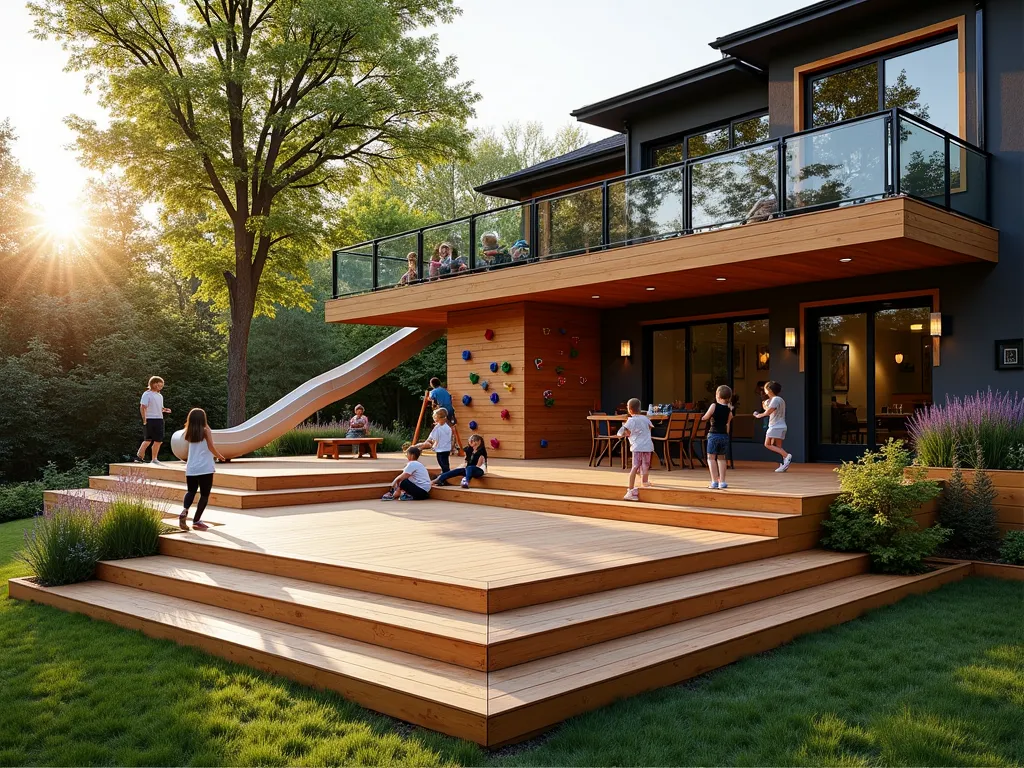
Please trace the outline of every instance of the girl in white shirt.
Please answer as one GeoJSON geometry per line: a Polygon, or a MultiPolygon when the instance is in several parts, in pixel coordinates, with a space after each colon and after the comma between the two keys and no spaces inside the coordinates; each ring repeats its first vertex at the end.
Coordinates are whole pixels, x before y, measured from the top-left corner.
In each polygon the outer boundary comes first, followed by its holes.
{"type": "Polygon", "coordinates": [[[188,446],[188,454],[186,464],[186,477],[187,489],[183,502],[183,510],[179,517],[179,527],[183,530],[188,530],[187,520],[188,512],[198,490],[200,497],[193,520],[193,527],[199,530],[205,530],[209,527],[200,519],[207,505],[211,491],[215,469],[215,458],[226,461],[214,445],[212,431],[208,425],[205,411],[200,408],[192,408],[187,417],[184,430],[184,436],[188,446]]]}
{"type": "Polygon", "coordinates": [[[650,488],[649,474],[654,448],[652,437],[653,424],[648,417],[641,412],[641,403],[639,399],[633,398],[628,401],[627,406],[629,417],[617,433],[629,439],[632,455],[632,467],[629,477],[629,487],[624,497],[625,500],[635,501],[639,500],[638,489],[634,488],[636,475],[641,474],[644,488],[650,488]]]}
{"type": "Polygon", "coordinates": [[[764,444],[766,448],[782,457],[782,464],[774,471],[779,472],[787,471],[794,457],[782,446],[787,433],[786,412],[786,403],[780,396],[783,387],[778,382],[770,381],[765,384],[764,391],[766,398],[763,412],[754,414],[755,418],[760,419],[769,418],[769,423],[764,444]]]}

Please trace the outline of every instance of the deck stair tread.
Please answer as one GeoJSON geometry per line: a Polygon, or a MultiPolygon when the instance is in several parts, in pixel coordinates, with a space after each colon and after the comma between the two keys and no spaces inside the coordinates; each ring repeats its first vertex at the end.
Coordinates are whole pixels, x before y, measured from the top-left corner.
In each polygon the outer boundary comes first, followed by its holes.
{"type": "MultiPolygon", "coordinates": [[[[80,488],[82,489],[59,490],[45,490],[45,495],[49,499],[67,496],[82,498],[89,501],[106,503],[117,497],[117,491],[94,488],[80,488]]],[[[153,498],[147,500],[165,517],[176,517],[181,508],[181,501],[169,498],[153,498]]],[[[243,510],[216,505],[208,504],[204,513],[204,518],[208,523],[215,524],[211,517],[219,513],[239,514],[250,510],[243,510]]]]}
{"type": "MultiPolygon", "coordinates": [[[[390,482],[400,470],[393,467],[375,465],[371,460],[321,461],[299,472],[267,463],[254,468],[252,463],[240,462],[219,466],[216,480],[219,487],[228,487],[243,490],[269,490],[284,491],[297,489],[381,482],[390,482]]],[[[157,464],[117,463],[110,465],[109,474],[118,477],[142,477],[159,480],[181,481],[184,476],[185,466],[183,462],[161,462],[157,464]]]]}
{"type": "MultiPolygon", "coordinates": [[[[390,483],[373,483],[327,486],[320,486],[304,488],[257,490],[242,489],[215,485],[213,491],[230,497],[253,498],[275,497],[286,495],[319,494],[332,491],[357,490],[388,488],[390,483]]],[[[144,491],[146,487],[170,489],[184,493],[187,489],[187,483],[173,480],[158,480],[148,479],[143,483],[132,484],[132,487],[144,491]]],[[[121,482],[118,476],[109,476],[90,476],[90,482],[95,480],[105,485],[121,482]]]]}
{"type": "Polygon", "coordinates": [[[948,569],[940,569],[920,576],[859,575],[636,634],[492,672],[488,679],[488,713],[492,716],[670,661],[817,614],[826,614],[843,606],[940,575],[948,569]]]}

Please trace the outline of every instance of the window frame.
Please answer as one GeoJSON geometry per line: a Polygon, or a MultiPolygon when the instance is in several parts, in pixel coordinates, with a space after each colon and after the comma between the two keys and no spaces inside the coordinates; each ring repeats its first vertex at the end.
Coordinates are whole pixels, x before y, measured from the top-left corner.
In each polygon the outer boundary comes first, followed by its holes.
{"type": "MultiPolygon", "coordinates": [[[[682,160],[677,162],[684,162],[691,159],[688,150],[688,143],[690,138],[703,135],[724,128],[728,129],[729,144],[725,151],[738,148],[735,142],[735,125],[755,119],[769,118],[769,111],[765,109],[743,114],[725,121],[709,124],[697,129],[674,134],[645,143],[643,154],[643,170],[649,170],[659,166],[654,166],[654,156],[657,151],[676,145],[681,145],[682,151],[682,160]]],[[[747,146],[755,142],[749,142],[738,146],[747,146]]]]}
{"type": "Polygon", "coordinates": [[[956,32],[944,32],[906,46],[888,49],[868,56],[851,60],[839,66],[829,69],[822,69],[811,74],[803,79],[804,92],[803,96],[804,112],[803,123],[809,129],[825,127],[830,124],[815,125],[813,119],[813,89],[815,83],[825,78],[872,64],[876,65],[876,111],[882,111],[887,108],[884,102],[885,96],[886,61],[949,42],[957,41],[958,37],[956,32]]]}

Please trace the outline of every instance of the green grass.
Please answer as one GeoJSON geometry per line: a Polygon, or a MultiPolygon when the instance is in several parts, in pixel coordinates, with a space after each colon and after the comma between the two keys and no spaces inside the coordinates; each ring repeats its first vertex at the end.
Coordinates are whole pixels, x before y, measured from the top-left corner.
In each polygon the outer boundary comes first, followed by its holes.
{"type": "MultiPolygon", "coordinates": [[[[470,745],[374,715],[331,694],[322,693],[133,632],[47,608],[0,600],[0,707],[0,764],[99,765],[326,765],[355,764],[422,765],[1024,765],[1024,583],[973,579],[898,604],[683,685],[656,691],[577,718],[537,742],[490,754],[470,745]]],[[[25,571],[10,558],[31,520],[0,525],[0,596],[6,597],[6,579],[25,571]]]]}

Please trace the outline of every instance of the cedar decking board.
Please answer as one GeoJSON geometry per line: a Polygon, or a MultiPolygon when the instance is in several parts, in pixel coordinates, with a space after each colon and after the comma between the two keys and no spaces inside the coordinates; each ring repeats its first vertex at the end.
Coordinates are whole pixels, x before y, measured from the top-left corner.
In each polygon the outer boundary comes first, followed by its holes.
{"type": "MultiPolygon", "coordinates": [[[[622,697],[693,676],[900,598],[967,575],[963,566],[947,566],[919,578],[865,576],[867,556],[814,550],[825,510],[839,489],[830,468],[799,467],[777,475],[770,464],[741,463],[731,474],[728,492],[709,492],[705,472],[652,473],[655,489],[641,489],[640,504],[620,501],[626,473],[568,458],[541,463],[493,460],[488,476],[469,490],[447,488],[426,502],[384,502],[377,498],[382,485],[402,469],[404,458],[384,455],[376,461],[317,462],[311,458],[239,460],[218,468],[212,505],[204,517],[214,528],[162,536],[160,556],[100,564],[97,581],[49,590],[25,580],[11,580],[11,597],[40,601],[176,641],[311,685],[330,688],[365,706],[414,723],[491,746],[522,739],[570,716],[622,697]],[[315,503],[326,496],[362,495],[361,499],[315,503]]],[[[183,488],[183,464],[116,465],[89,490],[46,492],[47,504],[65,495],[80,495],[101,508],[126,487],[150,497],[163,514],[175,514],[183,488]]],[[[917,515],[925,524],[935,515],[933,504],[917,515]]]]}

